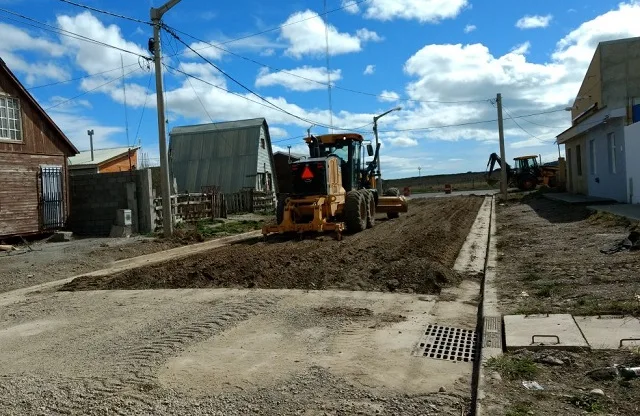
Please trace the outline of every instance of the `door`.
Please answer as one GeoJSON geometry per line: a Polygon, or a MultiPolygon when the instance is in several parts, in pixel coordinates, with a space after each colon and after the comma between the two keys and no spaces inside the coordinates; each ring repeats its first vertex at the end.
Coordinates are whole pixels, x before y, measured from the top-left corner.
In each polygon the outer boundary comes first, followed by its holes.
{"type": "Polygon", "coordinates": [[[48,230],[60,228],[64,226],[64,214],[65,210],[64,204],[63,181],[63,170],[61,166],[41,166],[41,196],[42,220],[43,230],[48,230]]]}
{"type": "Polygon", "coordinates": [[[570,192],[574,192],[573,176],[572,153],[571,148],[569,148],[565,146],[566,152],[566,158],[567,174],[568,178],[567,183],[567,190],[570,192]]]}

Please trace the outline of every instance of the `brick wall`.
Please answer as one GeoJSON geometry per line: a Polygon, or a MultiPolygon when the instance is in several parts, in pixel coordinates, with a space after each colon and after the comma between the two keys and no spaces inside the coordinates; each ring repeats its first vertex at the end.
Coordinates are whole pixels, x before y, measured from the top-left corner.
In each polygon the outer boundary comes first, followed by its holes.
{"type": "Polygon", "coordinates": [[[131,209],[134,225],[134,233],[137,228],[138,199],[137,194],[142,188],[143,175],[148,173],[144,170],[137,171],[95,174],[72,176],[70,180],[70,208],[69,227],[75,234],[84,235],[105,236],[109,234],[116,220],[116,213],[118,209],[131,209]]]}

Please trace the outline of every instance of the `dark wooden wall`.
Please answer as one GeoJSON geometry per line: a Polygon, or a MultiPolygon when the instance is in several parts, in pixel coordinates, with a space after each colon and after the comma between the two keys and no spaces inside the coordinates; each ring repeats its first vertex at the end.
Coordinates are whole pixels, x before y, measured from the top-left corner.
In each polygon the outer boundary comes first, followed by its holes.
{"type": "Polygon", "coordinates": [[[39,170],[40,165],[58,165],[63,167],[64,178],[65,220],[69,211],[69,184],[67,164],[67,156],[72,155],[71,150],[38,109],[4,72],[0,70],[0,92],[18,98],[20,102],[22,129],[22,143],[0,139],[0,236],[37,233],[41,231],[40,184],[39,170]]]}

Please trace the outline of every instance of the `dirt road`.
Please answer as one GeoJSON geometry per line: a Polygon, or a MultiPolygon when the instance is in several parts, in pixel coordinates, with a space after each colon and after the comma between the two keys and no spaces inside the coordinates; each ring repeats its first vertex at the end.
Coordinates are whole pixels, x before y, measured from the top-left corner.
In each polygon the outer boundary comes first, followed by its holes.
{"type": "Polygon", "coordinates": [[[254,242],[249,245],[236,245],[169,263],[142,268],[103,278],[79,278],[64,286],[63,290],[179,288],[229,287],[370,290],[436,294],[445,286],[457,283],[461,279],[451,268],[470,229],[483,199],[479,197],[461,197],[428,201],[420,200],[412,201],[409,213],[391,221],[379,220],[373,228],[337,241],[331,235],[300,241],[288,241],[254,242]]]}
{"type": "Polygon", "coordinates": [[[427,325],[475,330],[479,282],[468,280],[452,288],[462,278],[450,270],[481,205],[483,198],[455,198],[411,202],[410,214],[393,221],[378,223],[374,228],[337,242],[330,236],[302,241],[273,241],[230,246],[181,260],[107,278],[75,280],[63,290],[41,290],[5,303],[0,312],[0,414],[166,415],[175,414],[214,415],[343,415],[368,414],[395,415],[462,415],[470,408],[472,361],[428,359],[418,346],[427,325]],[[348,291],[283,289],[296,286],[302,288],[340,288],[348,291]],[[158,289],[154,290],[85,290],[90,289],[158,289]]]}

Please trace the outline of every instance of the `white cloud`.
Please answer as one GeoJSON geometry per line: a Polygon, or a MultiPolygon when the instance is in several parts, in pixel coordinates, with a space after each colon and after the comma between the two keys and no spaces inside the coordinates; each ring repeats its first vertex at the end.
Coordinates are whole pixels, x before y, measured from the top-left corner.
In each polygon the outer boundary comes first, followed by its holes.
{"type": "MultiPolygon", "coordinates": [[[[289,47],[286,50],[286,54],[295,58],[300,58],[305,55],[314,55],[318,56],[326,53],[325,24],[324,20],[320,17],[313,18],[318,14],[310,10],[303,11],[292,14],[284,23],[285,26],[281,28],[281,38],[289,43],[289,47]]],[[[332,25],[328,25],[329,51],[331,55],[337,55],[361,51],[363,42],[372,41],[378,41],[382,39],[374,32],[364,29],[358,30],[355,35],[340,32],[332,25]]]]}
{"type": "Polygon", "coordinates": [[[383,40],[383,38],[376,33],[365,28],[364,28],[356,30],[356,34],[358,38],[365,42],[370,41],[375,42],[379,42],[383,40]]]}
{"type": "Polygon", "coordinates": [[[415,139],[407,137],[401,136],[399,137],[393,137],[387,138],[386,137],[385,142],[391,143],[389,144],[396,147],[413,147],[418,145],[418,141],[415,139]]]}
{"type": "Polygon", "coordinates": [[[552,15],[540,16],[542,15],[535,15],[531,16],[527,15],[519,19],[516,23],[516,27],[522,29],[545,28],[549,25],[552,19],[552,15]]]}
{"type": "MultiPolygon", "coordinates": [[[[326,67],[317,67],[303,66],[303,67],[292,69],[285,72],[270,72],[268,68],[262,68],[259,73],[255,83],[256,87],[265,87],[277,85],[281,85],[290,90],[297,91],[308,91],[327,88],[326,84],[328,80],[326,67]]],[[[332,84],[342,78],[340,69],[330,71],[331,81],[332,84]]]]}
{"type": "Polygon", "coordinates": [[[275,49],[271,48],[268,48],[260,52],[260,55],[263,56],[273,56],[275,53],[275,49]]]}
{"type": "Polygon", "coordinates": [[[345,11],[352,14],[356,14],[360,11],[359,6],[357,2],[353,0],[342,0],[341,3],[341,7],[345,7],[344,8],[345,11]]]}
{"type": "Polygon", "coordinates": [[[371,64],[370,64],[368,65],[367,65],[363,73],[365,75],[370,75],[374,73],[375,71],[376,66],[371,64]]]}
{"type": "Polygon", "coordinates": [[[81,114],[62,111],[49,111],[48,113],[55,122],[79,150],[89,150],[89,139],[86,132],[88,128],[94,130],[93,143],[94,141],[94,148],[105,148],[114,147],[119,145],[118,141],[113,137],[124,133],[124,128],[120,127],[105,125],[99,121],[92,118],[81,115],[81,114]]]}
{"type": "Polygon", "coordinates": [[[51,80],[58,81],[63,80],[69,77],[69,71],[59,64],[49,59],[62,57],[66,51],[65,47],[52,40],[49,40],[42,36],[37,37],[30,34],[26,31],[8,24],[0,23],[0,33],[2,33],[2,42],[0,42],[0,55],[12,71],[26,76],[24,83],[30,86],[38,82],[44,82],[44,80],[51,80]],[[21,52],[35,52],[40,58],[33,62],[29,62],[17,54],[21,52]]]}
{"type": "Polygon", "coordinates": [[[400,98],[399,94],[393,91],[391,91],[383,90],[381,94],[379,95],[378,100],[382,102],[395,102],[399,100],[400,98]]]}
{"type": "MultiPolygon", "coordinates": [[[[59,15],[57,19],[58,26],[62,29],[94,39],[98,39],[102,42],[130,51],[143,56],[149,56],[147,50],[141,46],[124,38],[121,30],[117,25],[113,24],[106,26],[87,10],[75,16],[59,15]]],[[[75,63],[86,72],[95,73],[120,66],[122,58],[125,66],[138,63],[138,56],[65,36],[60,39],[64,46],[71,51],[70,55],[75,56],[75,63]]]]}
{"type": "Polygon", "coordinates": [[[464,29],[464,33],[470,33],[476,30],[477,29],[476,25],[475,25],[470,24],[466,25],[464,29]]]}
{"type": "Polygon", "coordinates": [[[269,132],[272,139],[276,139],[289,137],[289,136],[288,132],[284,129],[283,128],[270,126],[269,128],[269,132]]]}
{"type": "Polygon", "coordinates": [[[365,3],[366,7],[366,11],[364,15],[366,18],[386,21],[395,19],[416,20],[423,22],[435,23],[445,19],[449,19],[454,18],[469,4],[468,0],[370,0],[365,3]]]}

